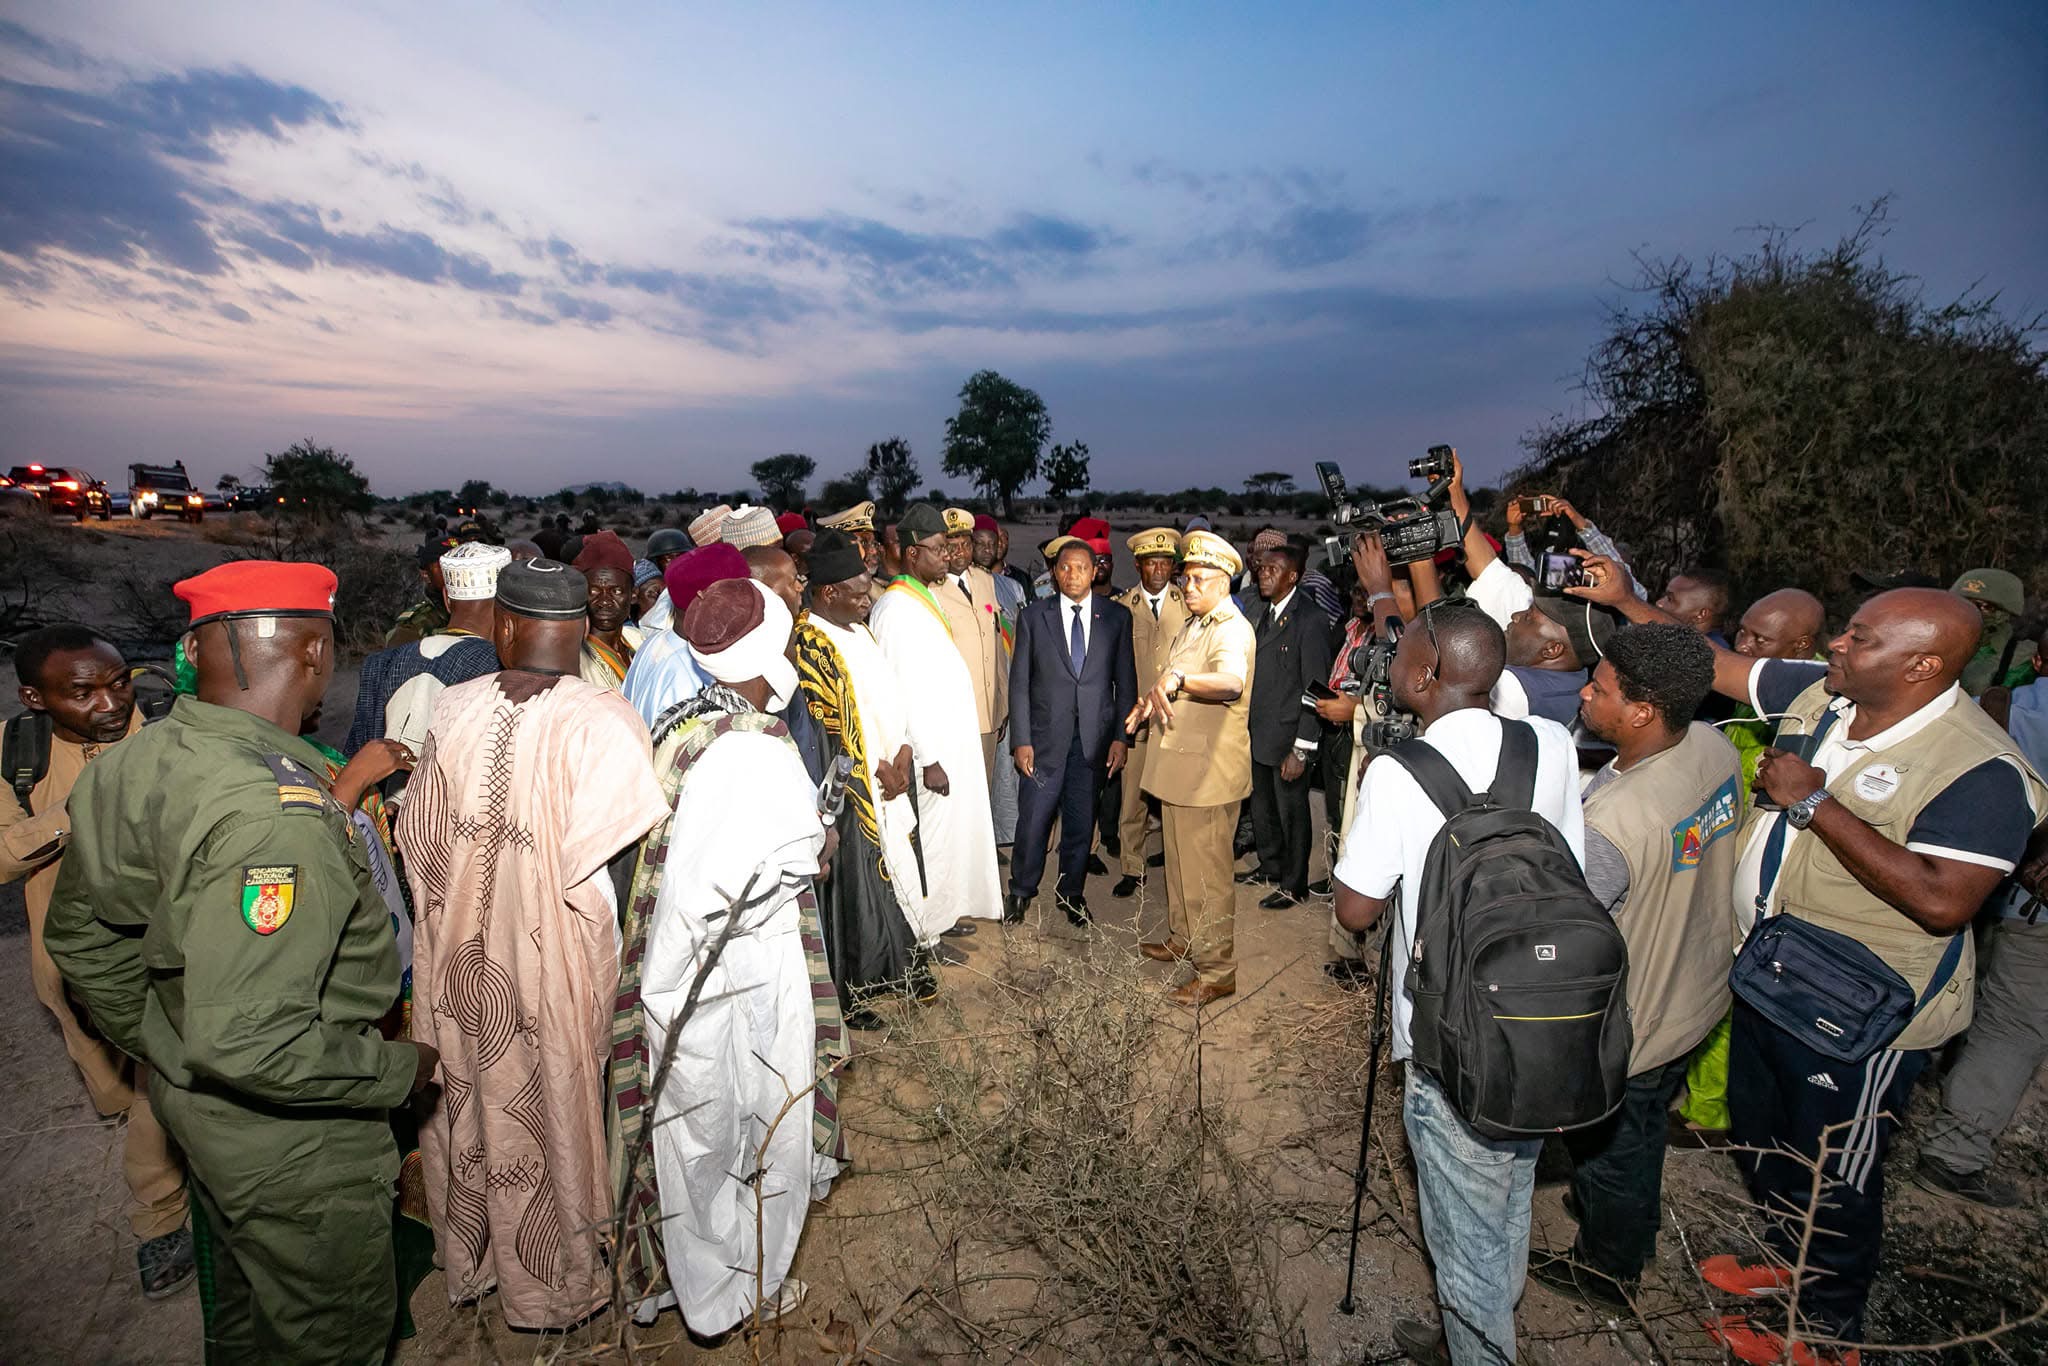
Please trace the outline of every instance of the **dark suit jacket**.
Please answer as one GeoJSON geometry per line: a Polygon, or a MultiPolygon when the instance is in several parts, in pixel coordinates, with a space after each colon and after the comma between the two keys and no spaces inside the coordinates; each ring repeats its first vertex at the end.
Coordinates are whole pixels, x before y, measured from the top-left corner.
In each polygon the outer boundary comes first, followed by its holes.
{"type": "Polygon", "coordinates": [[[1010,673],[1011,746],[1032,746],[1046,763],[1063,760],[1072,739],[1078,731],[1084,758],[1091,763],[1103,762],[1111,741],[1129,742],[1122,723],[1136,701],[1130,612],[1112,599],[1093,594],[1086,605],[1090,615],[1087,654],[1078,680],[1070,670],[1068,627],[1071,617],[1066,599],[1058,595],[1028,603],[1019,614],[1010,673]]]}
{"type": "Polygon", "coordinates": [[[1321,610],[1297,589],[1279,619],[1267,621],[1264,603],[1250,615],[1257,632],[1256,662],[1249,714],[1252,759],[1259,764],[1279,766],[1298,739],[1315,742],[1319,734],[1319,718],[1314,711],[1302,705],[1302,695],[1311,681],[1328,684],[1335,653],[1329,621],[1321,610]]]}

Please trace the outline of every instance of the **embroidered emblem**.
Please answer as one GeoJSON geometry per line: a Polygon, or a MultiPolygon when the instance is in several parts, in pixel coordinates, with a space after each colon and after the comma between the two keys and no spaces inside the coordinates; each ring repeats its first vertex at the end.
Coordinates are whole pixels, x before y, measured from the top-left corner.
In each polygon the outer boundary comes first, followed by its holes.
{"type": "Polygon", "coordinates": [[[326,805],[326,796],[318,778],[306,767],[285,756],[273,754],[264,757],[277,783],[280,809],[323,811],[326,805]]]}
{"type": "Polygon", "coordinates": [[[276,932],[289,918],[293,910],[297,865],[244,866],[244,886],[242,892],[242,914],[249,927],[260,935],[267,936],[276,932]]]}
{"type": "Polygon", "coordinates": [[[1878,763],[1868,767],[1858,774],[1853,784],[1857,795],[1869,801],[1880,802],[1889,800],[1897,791],[1899,784],[1898,770],[1890,764],[1878,763]]]}
{"type": "Polygon", "coordinates": [[[1738,778],[1726,781],[1699,809],[1671,828],[1673,872],[1699,867],[1708,846],[1735,827],[1739,807],[1738,778]]]}

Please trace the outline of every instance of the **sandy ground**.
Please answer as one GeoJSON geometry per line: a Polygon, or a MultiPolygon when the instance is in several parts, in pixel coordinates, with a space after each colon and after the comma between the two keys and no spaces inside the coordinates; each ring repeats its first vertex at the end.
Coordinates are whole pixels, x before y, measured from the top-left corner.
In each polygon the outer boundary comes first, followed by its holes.
{"type": "MultiPolygon", "coordinates": [[[[0,899],[0,979],[17,985],[0,997],[0,1053],[10,1100],[0,1124],[0,1357],[35,1362],[196,1362],[201,1359],[196,1295],[150,1304],[139,1296],[126,1217],[118,1125],[96,1120],[63,1053],[59,1033],[27,989],[27,940],[16,888],[0,899]]],[[[1340,1229],[1348,1212],[1356,1128],[1313,1134],[1296,1096],[1270,1086],[1267,1064],[1306,1017],[1339,999],[1318,968],[1325,956],[1326,904],[1265,912],[1251,889],[1239,890],[1239,997],[1205,1017],[1205,1076],[1228,1093],[1244,1124],[1241,1148],[1253,1162],[1289,1163],[1284,1185],[1340,1229]]],[[[1939,1201],[1910,1186],[1911,1129],[1894,1148],[1886,1265],[1873,1302],[1873,1330],[1894,1342],[1940,1341],[2033,1307],[2048,1216],[2042,1207],[2048,1099],[2038,1081],[2005,1143],[2003,1160],[2035,1196],[2028,1209],[1998,1215],[1939,1201]]],[[[1644,1304],[1651,1327],[1611,1325],[1532,1282],[1519,1310],[1523,1361],[1563,1363],[1719,1360],[1694,1325],[1706,1301],[1688,1272],[1688,1257],[1735,1248],[1741,1189],[1724,1155],[1674,1149],[1667,1158],[1665,1233],[1644,1304]]],[[[1304,1240],[1282,1269],[1281,1295],[1296,1307],[1314,1361],[1387,1361],[1393,1317],[1428,1312],[1432,1283],[1412,1230],[1413,1191],[1394,1108],[1397,1082],[1381,1081],[1381,1135],[1392,1159],[1376,1168],[1374,1192],[1393,1212],[1371,1224],[1360,1248],[1357,1314],[1335,1313],[1344,1278],[1342,1232],[1304,1240]]],[[[880,1149],[868,1141],[828,1202],[814,1207],[794,1272],[813,1287],[805,1309],[811,1324],[858,1323],[876,1288],[862,1272],[929,1238],[918,1217],[900,1212],[901,1185],[877,1170],[880,1149]]],[[[412,1300],[420,1331],[397,1355],[404,1363],[543,1359],[587,1349],[616,1330],[603,1318],[564,1341],[508,1331],[484,1308],[450,1310],[438,1274],[412,1300]]],[[[970,962],[946,970],[943,987],[971,1021],[1003,1009],[994,981],[998,964],[1090,951],[1046,903],[1022,926],[1004,932],[991,925],[967,943],[970,962]]],[[[220,555],[187,529],[119,524],[96,548],[116,563],[149,552],[166,581],[220,555]]],[[[1089,881],[1101,945],[1120,952],[1164,923],[1163,872],[1153,869],[1140,899],[1112,900],[1107,876],[1089,881]]],[[[751,1360],[753,1344],[738,1336],[715,1350],[687,1344],[672,1313],[641,1334],[641,1361],[751,1360]]],[[[886,1121],[877,1068],[856,1066],[841,1090],[842,1115],[857,1144],[886,1121]]],[[[1532,1245],[1565,1245],[1573,1227],[1561,1204],[1564,1168],[1548,1160],[1537,1191],[1532,1245]]],[[[908,1314],[881,1345],[892,1361],[966,1360],[926,1323],[908,1314]]],[[[2036,1361],[2048,1359],[2048,1341],[2037,1333],[2001,1352],[1981,1347],[1907,1356],[1905,1360],[2036,1361]]],[[[814,1333],[791,1330],[760,1345],[769,1360],[832,1360],[814,1333]]],[[[322,730],[346,727],[354,680],[345,673],[329,700],[322,730]]],[[[1043,538],[1043,528],[1018,528],[1020,546],[1043,538]]],[[[1914,1109],[1922,1115],[1933,1099],[1923,1086],[1914,1109]]],[[[1167,985],[1163,966],[1142,971],[1167,985]]],[[[867,1047],[883,1036],[855,1035],[867,1047]]]]}

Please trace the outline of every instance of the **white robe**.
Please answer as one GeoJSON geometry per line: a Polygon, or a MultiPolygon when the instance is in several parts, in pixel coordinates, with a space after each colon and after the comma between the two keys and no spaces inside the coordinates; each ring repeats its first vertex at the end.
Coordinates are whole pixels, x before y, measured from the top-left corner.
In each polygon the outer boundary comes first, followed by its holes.
{"type": "MultiPolygon", "coordinates": [[[[807,620],[830,640],[844,662],[851,679],[869,767],[892,760],[908,739],[908,717],[894,671],[870,628],[860,623],[844,629],[814,613],[807,620]]],[[[915,929],[924,915],[915,854],[911,838],[917,823],[907,794],[883,801],[878,783],[873,784],[883,855],[891,883],[907,922],[915,929]]],[[[926,882],[934,880],[939,870],[927,865],[926,882]]]]}
{"type": "Polygon", "coordinates": [[[826,836],[816,814],[816,793],[796,752],[781,738],[738,731],[719,738],[695,761],[678,795],[669,858],[647,931],[642,987],[650,1059],[658,1066],[703,954],[723,930],[731,905],[761,866],[750,905],[711,973],[686,1024],[673,1070],[653,1106],[654,1150],[667,1266],[684,1319],[701,1336],[725,1332],[753,1313],[757,1251],[763,1299],[772,1304],[790,1268],[811,1199],[823,1196],[839,1165],[814,1149],[811,1085],[815,1076],[816,1022],[796,899],[816,872],[826,836]],[[792,1093],[804,1092],[769,1136],[767,1130],[792,1093]],[[746,1183],[765,1137],[758,1186],[746,1183]]]}
{"type": "Polygon", "coordinates": [[[1002,898],[989,795],[972,680],[942,617],[910,588],[892,587],[872,609],[871,623],[882,652],[894,670],[912,743],[928,892],[911,921],[912,930],[925,945],[963,917],[999,918],[1002,898]],[[936,762],[948,778],[949,792],[945,797],[924,788],[923,769],[936,762]]]}

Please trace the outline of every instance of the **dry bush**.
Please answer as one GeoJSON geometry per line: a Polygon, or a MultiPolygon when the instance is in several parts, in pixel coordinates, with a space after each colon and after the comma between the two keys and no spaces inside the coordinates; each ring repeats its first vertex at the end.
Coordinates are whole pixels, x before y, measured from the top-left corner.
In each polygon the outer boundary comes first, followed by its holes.
{"type": "Polygon", "coordinates": [[[57,527],[49,516],[39,513],[0,517],[0,631],[20,632],[67,617],[75,597],[73,587],[83,570],[70,529],[57,527]]]}
{"type": "Polygon", "coordinates": [[[901,1250],[897,1289],[923,1325],[975,1354],[999,1359],[1200,1362],[1306,1361],[1299,1306],[1282,1303],[1277,1283],[1289,1216],[1233,1146],[1236,1124],[1215,1086],[1204,1096],[1198,1034],[1129,956],[1097,940],[1082,954],[1039,961],[1007,951],[993,973],[997,1026],[971,1025],[950,996],[925,1011],[913,1011],[871,1063],[881,1069],[882,1104],[902,1159],[883,1177],[904,1192],[894,1203],[921,1206],[934,1246],[901,1250]]]}

